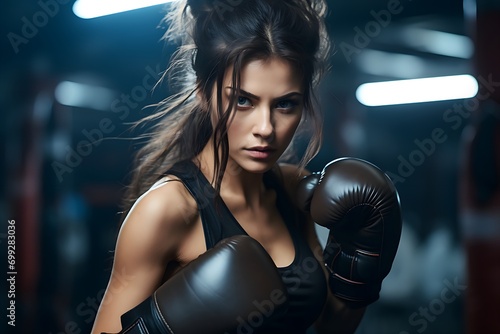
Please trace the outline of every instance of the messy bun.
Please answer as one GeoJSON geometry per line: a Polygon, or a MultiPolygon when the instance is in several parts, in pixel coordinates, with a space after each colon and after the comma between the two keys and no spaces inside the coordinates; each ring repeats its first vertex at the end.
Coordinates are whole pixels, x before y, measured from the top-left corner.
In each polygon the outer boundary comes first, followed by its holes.
{"type": "Polygon", "coordinates": [[[214,6],[215,1],[211,0],[187,0],[187,5],[189,8],[192,15],[195,19],[202,15],[202,14],[211,12],[214,8],[213,6],[214,6]]]}
{"type": "Polygon", "coordinates": [[[170,91],[175,92],[159,105],[159,112],[149,118],[159,121],[148,143],[139,153],[137,171],[132,183],[135,188],[130,191],[132,201],[152,185],[175,162],[196,157],[211,139],[214,149],[214,187],[218,193],[228,160],[229,148],[227,137],[227,128],[236,105],[243,68],[251,61],[278,58],[289,63],[294,72],[302,78],[303,94],[303,117],[292,142],[279,161],[297,163],[303,168],[319,151],[322,135],[322,118],[315,100],[314,90],[326,68],[330,43],[325,28],[324,19],[327,9],[325,0],[181,0],[169,3],[169,11],[163,23],[168,25],[164,38],[179,44],[166,72],[170,91]],[[234,89],[228,98],[227,108],[222,102],[223,80],[229,68],[232,72],[231,85],[234,89]],[[302,138],[307,144],[306,152],[296,154],[294,145],[297,138],[302,138]],[[217,120],[211,123],[211,114],[217,120]]]}
{"type": "Polygon", "coordinates": [[[171,3],[170,9],[163,22],[167,27],[164,39],[171,42],[180,43],[180,47],[172,59],[169,78],[173,87],[180,82],[190,85],[194,82],[185,78],[193,79],[193,75],[197,76],[201,73],[192,73],[197,57],[202,49],[206,49],[205,45],[212,48],[229,47],[227,40],[218,36],[219,32],[229,29],[233,30],[233,38],[245,38],[244,34],[247,30],[249,34],[262,33],[262,31],[248,31],[248,26],[253,24],[255,20],[266,20],[261,12],[265,12],[269,17],[266,24],[276,27],[283,23],[282,29],[287,29],[290,33],[284,35],[295,37],[295,41],[290,41],[292,45],[298,46],[295,52],[300,52],[303,59],[298,62],[313,65],[306,69],[312,74],[311,79],[314,87],[319,82],[323,74],[328,68],[328,60],[330,48],[330,41],[323,21],[327,13],[327,6],[325,0],[197,0],[182,0],[171,3]],[[273,22],[269,8],[279,8],[275,15],[278,22],[273,22]],[[260,17],[254,17],[252,11],[258,12],[261,8],[260,17]],[[246,17],[249,22],[245,22],[240,17],[246,17]]]}
{"type": "Polygon", "coordinates": [[[208,14],[214,10],[215,3],[217,0],[181,0],[170,4],[170,9],[162,22],[167,28],[166,32],[163,37],[166,41],[181,41],[182,44],[186,44],[189,40],[194,23],[204,14],[208,14]]]}

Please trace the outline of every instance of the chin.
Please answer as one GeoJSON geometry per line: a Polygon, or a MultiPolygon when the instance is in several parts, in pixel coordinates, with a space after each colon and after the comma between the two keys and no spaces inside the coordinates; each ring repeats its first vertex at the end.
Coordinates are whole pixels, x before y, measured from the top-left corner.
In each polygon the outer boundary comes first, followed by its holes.
{"type": "MultiPolygon", "coordinates": [[[[258,161],[260,160],[249,160],[245,159],[245,161],[233,161],[234,166],[239,170],[241,169],[249,173],[264,173],[268,171],[276,164],[276,160],[274,159],[264,160],[258,161]]],[[[232,168],[233,172],[236,168],[232,168]]]]}

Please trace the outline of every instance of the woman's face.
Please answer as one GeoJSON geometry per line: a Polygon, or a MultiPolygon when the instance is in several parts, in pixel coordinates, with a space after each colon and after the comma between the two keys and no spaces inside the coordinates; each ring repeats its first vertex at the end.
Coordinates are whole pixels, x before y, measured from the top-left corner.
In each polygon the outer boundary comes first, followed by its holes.
{"type": "MultiPolygon", "coordinates": [[[[234,163],[248,172],[261,173],[270,169],[286,149],[291,141],[302,117],[303,99],[302,79],[288,62],[275,58],[264,60],[258,60],[252,61],[242,68],[241,76],[240,93],[237,98],[237,105],[228,124],[229,158],[230,165],[234,163]]],[[[222,95],[224,104],[226,107],[233,88],[231,86],[231,71],[227,71],[224,82],[222,95]]]]}

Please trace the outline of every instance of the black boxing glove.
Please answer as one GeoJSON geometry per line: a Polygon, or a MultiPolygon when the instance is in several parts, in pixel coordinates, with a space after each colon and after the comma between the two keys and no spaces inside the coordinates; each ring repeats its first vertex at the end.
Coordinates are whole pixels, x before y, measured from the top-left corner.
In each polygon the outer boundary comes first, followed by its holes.
{"type": "Polygon", "coordinates": [[[350,158],[341,158],[333,161],[326,165],[322,172],[312,174],[303,178],[298,185],[296,196],[297,203],[303,211],[310,212],[312,219],[318,224],[330,229],[329,236],[323,254],[325,264],[330,273],[329,286],[334,295],[340,298],[353,307],[363,307],[378,300],[382,281],[389,274],[399,243],[402,225],[401,211],[398,193],[389,177],[372,164],[360,159],[350,158]]]}
{"type": "Polygon", "coordinates": [[[241,326],[247,327],[251,324],[259,327],[265,324],[267,320],[286,311],[288,304],[286,289],[273,261],[260,243],[248,236],[240,235],[225,239],[190,263],[168,280],[147,299],[121,317],[122,334],[216,334],[241,332],[241,326]],[[255,325],[256,318],[260,319],[255,325]]]}

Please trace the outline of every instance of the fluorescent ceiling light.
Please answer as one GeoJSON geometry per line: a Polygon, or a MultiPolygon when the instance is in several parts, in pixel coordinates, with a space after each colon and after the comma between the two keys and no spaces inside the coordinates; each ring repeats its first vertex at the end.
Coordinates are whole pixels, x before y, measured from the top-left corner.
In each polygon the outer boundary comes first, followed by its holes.
{"type": "Polygon", "coordinates": [[[458,58],[468,59],[472,57],[474,51],[473,42],[466,36],[438,31],[419,28],[409,28],[403,31],[403,39],[406,44],[420,51],[458,58]]]}
{"type": "Polygon", "coordinates": [[[73,12],[79,17],[85,19],[89,19],[118,13],[162,4],[173,1],[175,0],[77,0],[73,6],[73,12]]]}
{"type": "Polygon", "coordinates": [[[115,97],[115,92],[108,88],[68,81],[63,81],[56,86],[55,93],[55,99],[61,104],[68,106],[84,108],[89,108],[97,110],[108,111],[115,97]]]}
{"type": "Polygon", "coordinates": [[[368,74],[380,76],[386,76],[403,79],[421,77],[425,71],[427,66],[424,60],[416,56],[386,52],[382,51],[367,49],[360,54],[357,59],[357,64],[361,70],[368,74]]]}
{"type": "Polygon", "coordinates": [[[463,3],[463,10],[465,18],[468,19],[474,20],[476,19],[477,11],[477,7],[476,0],[464,0],[463,3]]]}
{"type": "Polygon", "coordinates": [[[475,78],[470,75],[457,75],[453,76],[448,76],[416,79],[369,83],[360,85],[356,91],[356,97],[358,101],[367,106],[377,106],[416,103],[460,99],[473,97],[477,94],[478,88],[478,84],[475,78]]]}

